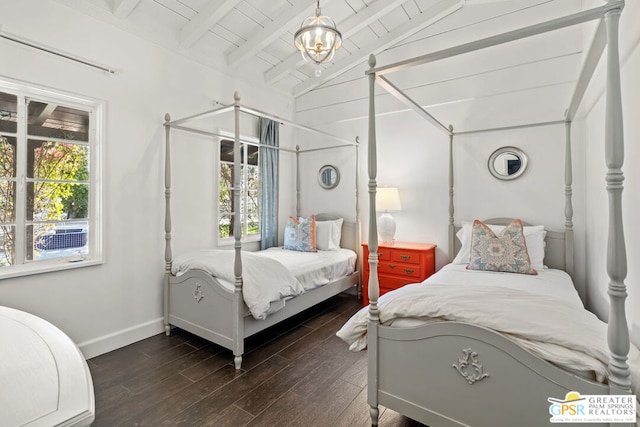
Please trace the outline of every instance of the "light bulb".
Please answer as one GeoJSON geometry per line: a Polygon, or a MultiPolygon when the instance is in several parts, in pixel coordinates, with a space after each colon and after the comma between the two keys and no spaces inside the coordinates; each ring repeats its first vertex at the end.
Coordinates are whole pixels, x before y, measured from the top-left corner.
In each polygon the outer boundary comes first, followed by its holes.
{"type": "Polygon", "coordinates": [[[322,70],[319,66],[315,71],[314,73],[315,77],[319,78],[320,77],[322,73],[322,70]]]}

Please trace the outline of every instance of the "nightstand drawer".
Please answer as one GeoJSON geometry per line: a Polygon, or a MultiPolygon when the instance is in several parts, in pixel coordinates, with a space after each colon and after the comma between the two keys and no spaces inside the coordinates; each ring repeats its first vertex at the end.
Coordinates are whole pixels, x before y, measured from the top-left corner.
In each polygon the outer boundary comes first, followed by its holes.
{"type": "Polygon", "coordinates": [[[378,270],[379,274],[387,274],[404,277],[412,277],[418,279],[422,278],[424,276],[422,267],[418,264],[403,264],[391,262],[381,262],[378,266],[378,270]]]}
{"type": "Polygon", "coordinates": [[[414,251],[394,250],[391,254],[391,260],[395,262],[409,263],[416,264],[420,264],[421,260],[421,253],[414,251]]]}

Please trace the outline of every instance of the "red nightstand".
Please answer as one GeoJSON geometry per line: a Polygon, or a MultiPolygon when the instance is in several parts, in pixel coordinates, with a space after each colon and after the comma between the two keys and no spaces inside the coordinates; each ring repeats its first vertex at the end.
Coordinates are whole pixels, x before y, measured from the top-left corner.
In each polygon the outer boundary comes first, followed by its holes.
{"type": "MultiPolygon", "coordinates": [[[[436,245],[432,244],[396,242],[392,245],[378,245],[378,272],[380,295],[403,286],[409,283],[420,283],[435,272],[435,251],[436,245]]],[[[368,260],[369,252],[368,244],[362,244],[363,250],[364,277],[363,292],[363,299],[364,305],[369,305],[368,292],[368,282],[370,273],[368,260]]]]}

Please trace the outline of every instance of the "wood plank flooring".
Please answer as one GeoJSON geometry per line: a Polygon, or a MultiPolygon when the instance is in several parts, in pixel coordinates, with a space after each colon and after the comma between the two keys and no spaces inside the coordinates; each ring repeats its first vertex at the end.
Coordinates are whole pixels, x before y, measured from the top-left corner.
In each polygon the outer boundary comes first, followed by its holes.
{"type": "MultiPolygon", "coordinates": [[[[160,334],[109,353],[88,360],[93,379],[96,399],[96,419],[93,426],[232,426],[370,426],[366,392],[366,351],[355,353],[348,351],[346,344],[335,336],[335,332],[361,307],[354,295],[341,294],[247,340],[245,357],[240,371],[235,370],[230,351],[179,329],[173,329],[170,337],[160,334]]],[[[381,406],[380,426],[418,427],[423,425],[381,406]]]]}

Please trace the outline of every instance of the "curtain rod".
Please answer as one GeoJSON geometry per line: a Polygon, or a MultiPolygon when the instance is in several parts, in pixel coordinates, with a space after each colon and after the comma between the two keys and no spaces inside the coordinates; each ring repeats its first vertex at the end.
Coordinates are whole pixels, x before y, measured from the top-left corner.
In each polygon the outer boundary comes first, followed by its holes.
{"type": "Polygon", "coordinates": [[[91,62],[88,60],[84,59],[41,45],[37,43],[21,37],[1,31],[0,32],[0,38],[14,42],[40,51],[64,58],[102,71],[112,75],[118,74],[118,71],[96,63],[91,62]]]}

